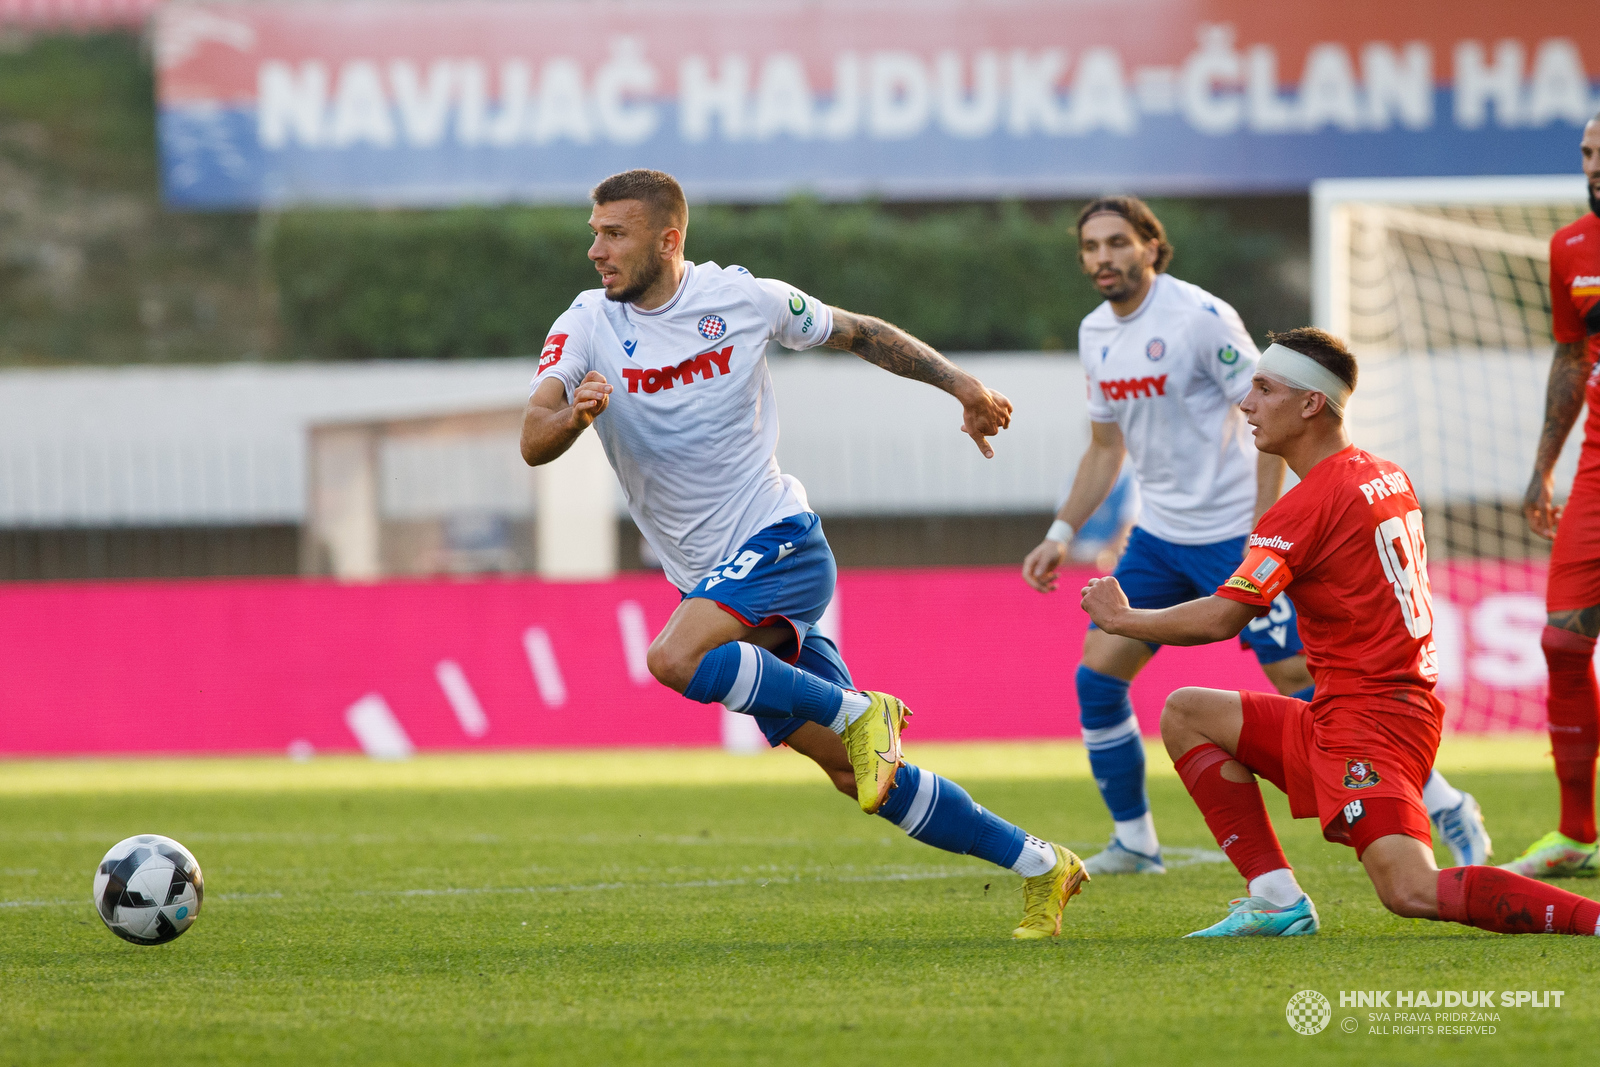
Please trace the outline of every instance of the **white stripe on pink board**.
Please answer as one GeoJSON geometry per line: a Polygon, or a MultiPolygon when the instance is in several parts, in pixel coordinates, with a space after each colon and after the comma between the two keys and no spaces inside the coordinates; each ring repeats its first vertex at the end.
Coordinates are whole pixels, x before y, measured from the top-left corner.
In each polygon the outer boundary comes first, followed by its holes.
{"type": "Polygon", "coordinates": [[[527,629],[523,636],[523,643],[541,699],[548,707],[560,707],[567,701],[567,691],[549,635],[544,628],[535,626],[527,629]]]}
{"type": "Polygon", "coordinates": [[[628,674],[632,683],[637,686],[646,686],[652,681],[647,662],[647,653],[650,642],[650,636],[643,608],[636,600],[624,600],[617,605],[617,616],[628,674]]]}
{"type": "Polygon", "coordinates": [[[435,676],[453,710],[464,733],[473,738],[481,737],[488,731],[489,721],[469,681],[458,663],[449,659],[438,662],[435,669],[435,676]]]}
{"type": "Polygon", "coordinates": [[[836,590],[830,602],[815,627],[816,631],[823,636],[828,637],[842,651],[840,595],[836,590]]]}
{"type": "Polygon", "coordinates": [[[369,758],[383,760],[401,760],[410,758],[414,750],[411,740],[382,696],[374,692],[364,696],[345,711],[345,722],[369,758]]]}

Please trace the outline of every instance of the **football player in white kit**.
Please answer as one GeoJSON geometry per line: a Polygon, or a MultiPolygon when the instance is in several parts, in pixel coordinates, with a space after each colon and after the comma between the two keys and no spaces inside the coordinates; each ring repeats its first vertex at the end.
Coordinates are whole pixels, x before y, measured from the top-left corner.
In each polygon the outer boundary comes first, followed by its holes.
{"type": "Polygon", "coordinates": [[[1041,840],[977,805],[959,785],[902,761],[899,734],[908,709],[891,694],[857,691],[834,643],[813,629],[832,597],[836,568],[817,515],[809,509],[803,487],[776,465],[777,411],[764,351],[773,338],[795,350],[821,345],[850,351],[900,376],[926,381],[957,397],[964,409],[962,428],[989,457],[988,438],[1009,424],[1011,404],[930,348],[888,323],[827,306],[781,281],[754,278],[744,268],[684,260],[687,206],[678,182],[660,171],[634,170],[609,177],[593,190],[591,258],[603,288],[583,292],[555,323],[544,347],[523,422],[521,453],[530,466],[552,461],[592,424],[622,485],[631,514],[683,599],[647,652],[649,669],[659,681],[693,699],[753,715],[773,745],[784,743],[816,761],[841,790],[925,844],[990,860],[1023,876],[1024,916],[1012,936],[1029,941],[1059,934],[1063,907],[1087,879],[1077,855],[1041,840]]]}
{"type": "MultiPolygon", "coordinates": [[[[1024,560],[1024,579],[1041,592],[1053,591],[1070,540],[1107,496],[1128,453],[1138,478],[1143,510],[1114,573],[1135,607],[1159,609],[1209,595],[1233,573],[1245,553],[1247,534],[1282,492],[1283,459],[1258,452],[1238,403],[1248,394],[1259,354],[1235,309],[1204,290],[1165,273],[1173,252],[1161,223],[1147,205],[1132,196],[1111,196],[1090,201],[1078,216],[1080,262],[1106,300],[1080,324],[1079,351],[1088,381],[1091,440],[1068,495],[1044,541],[1024,560]]],[[[1085,862],[1090,874],[1165,873],[1145,786],[1143,745],[1129,695],[1130,682],[1161,646],[1103,633],[1090,624],[1076,678],[1081,725],[1097,785],[1115,823],[1108,848],[1085,862]]],[[[1251,623],[1240,636],[1280,693],[1311,700],[1313,687],[1288,596],[1278,595],[1269,614],[1251,623]]],[[[1454,789],[1436,770],[1425,789],[1425,803],[1460,866],[1484,863],[1491,846],[1475,799],[1454,789]]]]}

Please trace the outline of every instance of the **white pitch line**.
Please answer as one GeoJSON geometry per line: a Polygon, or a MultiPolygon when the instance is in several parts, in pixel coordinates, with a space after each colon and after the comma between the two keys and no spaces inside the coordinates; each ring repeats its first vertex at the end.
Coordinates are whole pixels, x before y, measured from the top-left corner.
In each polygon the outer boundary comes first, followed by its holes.
{"type": "Polygon", "coordinates": [[[360,891],[355,895],[417,897],[474,895],[572,893],[629,890],[686,889],[816,883],[876,883],[935,880],[967,876],[977,876],[982,872],[948,869],[919,872],[900,872],[878,875],[834,877],[824,876],[776,876],[757,878],[711,879],[674,882],[622,882],[590,883],[544,886],[483,887],[469,888],[462,887],[377,891],[360,891]]]}
{"type": "Polygon", "coordinates": [[[1181,847],[1164,849],[1163,854],[1164,865],[1169,869],[1173,869],[1202,864],[1224,864],[1230,862],[1225,853],[1214,849],[1181,847]],[[1175,858],[1167,859],[1168,855],[1175,858]]]}

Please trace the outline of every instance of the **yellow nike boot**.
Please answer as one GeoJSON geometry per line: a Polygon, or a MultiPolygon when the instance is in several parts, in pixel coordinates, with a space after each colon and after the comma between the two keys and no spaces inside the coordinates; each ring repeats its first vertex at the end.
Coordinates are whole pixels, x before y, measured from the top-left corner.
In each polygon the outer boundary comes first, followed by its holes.
{"type": "Polygon", "coordinates": [[[872,702],[870,708],[845,729],[843,739],[854,771],[860,806],[864,813],[875,814],[894,786],[897,769],[902,761],[900,732],[911,711],[897,698],[881,692],[865,692],[872,702]]]}
{"type": "Polygon", "coordinates": [[[1077,855],[1054,842],[1050,845],[1058,859],[1050,871],[1024,880],[1023,887],[1025,908],[1023,918],[1012,934],[1013,938],[1023,940],[1044,939],[1060,935],[1063,908],[1070,899],[1081,891],[1082,885],[1090,879],[1077,855]]]}

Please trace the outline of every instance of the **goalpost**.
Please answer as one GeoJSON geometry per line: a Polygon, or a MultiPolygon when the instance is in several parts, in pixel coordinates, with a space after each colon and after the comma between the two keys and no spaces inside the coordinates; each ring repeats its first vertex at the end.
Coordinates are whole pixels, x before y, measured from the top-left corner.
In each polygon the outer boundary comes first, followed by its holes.
{"type": "MultiPolygon", "coordinates": [[[[1539,646],[1548,545],[1528,532],[1521,506],[1542,424],[1545,389],[1553,346],[1548,285],[1548,244],[1553,232],[1589,211],[1584,181],[1576,176],[1320,181],[1312,187],[1313,321],[1350,342],[1360,361],[1360,384],[1347,412],[1354,442],[1401,465],[1411,475],[1425,512],[1442,690],[1455,728],[1479,731],[1543,726],[1544,665],[1539,646]]],[[[1579,422],[1557,467],[1558,496],[1570,485],[1582,432],[1579,422]]]]}

